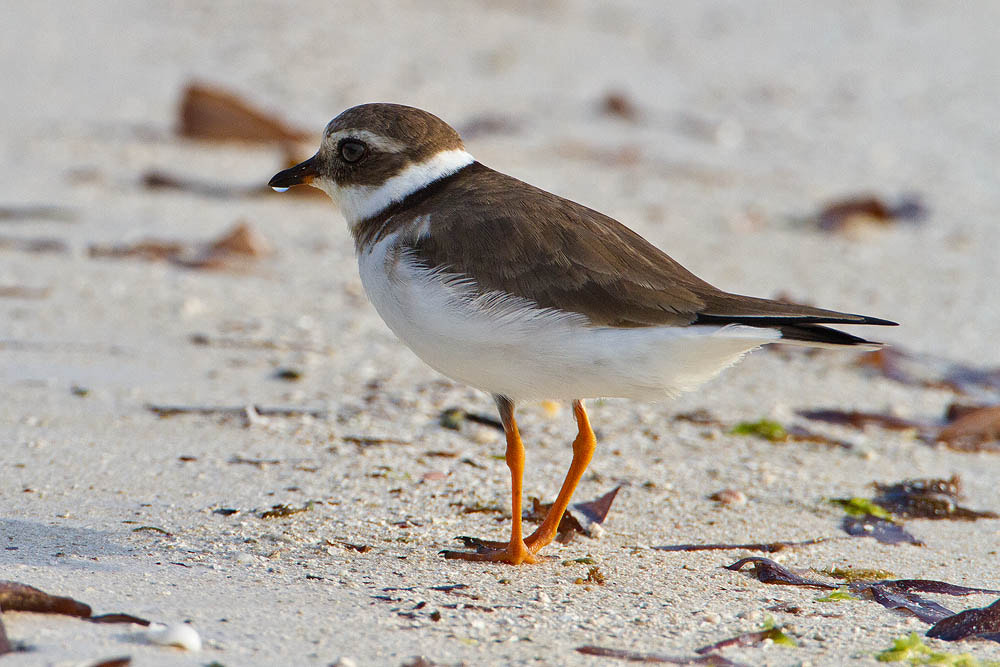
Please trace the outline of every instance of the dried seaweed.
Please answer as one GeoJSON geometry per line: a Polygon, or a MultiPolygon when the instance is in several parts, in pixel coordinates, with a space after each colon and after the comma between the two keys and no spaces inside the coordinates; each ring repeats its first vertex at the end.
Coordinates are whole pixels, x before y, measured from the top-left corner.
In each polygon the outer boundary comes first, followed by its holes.
{"type": "Polygon", "coordinates": [[[942,443],[953,449],[960,451],[1000,451],[1000,405],[962,407],[953,405],[949,407],[946,417],[950,422],[938,431],[933,437],[933,441],[942,443]]]}
{"type": "Polygon", "coordinates": [[[838,589],[836,585],[816,580],[806,578],[794,572],[770,559],[762,557],[745,557],[724,568],[733,571],[740,571],[745,565],[750,564],[754,565],[753,573],[759,581],[765,583],[794,585],[825,589],[838,589]]]}
{"type": "Polygon", "coordinates": [[[449,505],[460,507],[463,514],[490,513],[502,514],[504,512],[503,508],[497,505],[485,505],[481,503],[477,503],[473,505],[466,505],[462,502],[456,502],[449,505]]]}
{"type": "MultiPolygon", "coordinates": [[[[830,409],[797,411],[798,415],[813,420],[861,429],[873,425],[889,430],[916,430],[920,439],[930,444],[940,443],[952,449],[969,452],[982,451],[1000,451],[1000,405],[966,406],[951,404],[943,420],[906,418],[884,413],[830,409]]],[[[993,384],[991,390],[1000,391],[1000,370],[996,370],[988,380],[993,384]]],[[[923,385],[940,387],[942,380],[927,380],[923,385]]],[[[947,388],[959,391],[958,387],[949,385],[947,388]]],[[[983,380],[983,372],[976,376],[983,380]]],[[[872,354],[881,354],[883,350],[872,354]]]]}
{"type": "Polygon", "coordinates": [[[127,614],[115,613],[93,616],[90,606],[72,598],[52,595],[33,587],[13,581],[0,581],[0,612],[15,611],[67,615],[98,623],[133,623],[145,626],[151,624],[147,620],[127,614]]]}
{"type": "Polygon", "coordinates": [[[574,649],[579,653],[591,656],[617,659],[632,662],[680,665],[706,665],[720,667],[742,667],[741,663],[737,663],[717,655],[707,655],[695,657],[678,657],[657,653],[644,653],[620,649],[609,648],[591,645],[584,645],[574,649]]]}
{"type": "Polygon", "coordinates": [[[687,422],[699,425],[714,426],[722,426],[722,422],[708,410],[703,408],[701,408],[688,412],[678,413],[673,416],[673,421],[678,421],[687,422]]]}
{"type": "Polygon", "coordinates": [[[925,543],[918,539],[907,531],[899,524],[891,520],[868,514],[861,516],[845,516],[842,521],[841,526],[845,533],[855,537],[871,537],[884,544],[901,544],[906,543],[924,547],[925,543]]]}
{"type": "Polygon", "coordinates": [[[930,427],[929,423],[899,417],[885,413],[879,413],[859,411],[850,411],[834,409],[819,409],[815,410],[799,410],[797,414],[808,419],[841,425],[851,426],[857,429],[862,429],[870,424],[889,430],[899,430],[924,429],[930,427]]]}
{"type": "MultiPolygon", "coordinates": [[[[1000,594],[999,590],[961,586],[937,580],[913,579],[899,579],[870,582],[854,582],[847,585],[846,590],[855,595],[869,594],[874,601],[887,608],[907,610],[923,621],[934,625],[927,635],[951,641],[971,636],[1000,640],[1000,599],[988,607],[967,610],[957,614],[937,602],[922,597],[917,593],[930,593],[954,596],[966,596],[976,594],[1000,594]]],[[[761,582],[837,590],[838,586],[805,578],[769,559],[760,557],[742,558],[725,569],[740,571],[748,563],[755,565],[754,574],[761,582]]]]}
{"type": "Polygon", "coordinates": [[[695,650],[697,654],[703,655],[724,648],[732,646],[745,647],[755,646],[769,639],[773,644],[795,647],[798,643],[785,632],[784,628],[776,625],[773,618],[768,617],[763,626],[762,630],[740,634],[740,635],[705,646],[695,650]]]}
{"type": "Polygon", "coordinates": [[[835,568],[828,570],[818,570],[819,573],[833,578],[845,580],[849,583],[880,581],[888,579],[896,575],[889,571],[881,569],[861,568],[855,568],[850,566],[846,568],[835,568]]]}
{"type": "Polygon", "coordinates": [[[230,464],[240,464],[251,465],[259,469],[263,469],[265,465],[278,465],[283,462],[279,459],[272,459],[250,458],[244,457],[240,455],[233,455],[228,462],[230,464]]]}
{"type": "Polygon", "coordinates": [[[152,623],[145,619],[128,614],[120,613],[110,613],[96,616],[91,616],[88,620],[91,622],[101,624],[114,624],[129,623],[144,626],[148,626],[152,623]]]}
{"type": "Polygon", "coordinates": [[[878,196],[863,194],[838,199],[824,205],[814,218],[816,226],[822,231],[842,233],[851,231],[861,225],[878,226],[886,226],[899,221],[915,222],[927,217],[927,210],[920,198],[912,194],[903,194],[896,203],[890,203],[878,196]]]}
{"type": "Polygon", "coordinates": [[[896,345],[860,355],[855,363],[860,367],[873,370],[887,378],[906,385],[950,390],[960,394],[979,395],[986,394],[993,397],[1000,391],[1000,368],[984,369],[929,355],[906,352],[896,345]]]}
{"type": "Polygon", "coordinates": [[[260,518],[264,519],[285,518],[297,514],[309,511],[313,509],[314,505],[314,501],[310,501],[301,507],[295,507],[285,504],[279,504],[273,505],[271,509],[265,511],[260,514],[260,518]]]}
{"type": "Polygon", "coordinates": [[[146,404],[145,408],[163,418],[183,414],[237,416],[244,417],[250,411],[261,417],[292,417],[305,415],[320,419],[326,418],[329,414],[327,410],[293,406],[270,406],[254,405],[232,406],[178,405],[146,404]]]}
{"type": "Polygon", "coordinates": [[[413,443],[395,438],[374,436],[358,435],[346,435],[341,437],[344,442],[351,443],[363,448],[385,444],[400,445],[409,445],[413,443]]]}
{"type": "Polygon", "coordinates": [[[885,544],[895,544],[908,543],[923,547],[923,542],[912,535],[894,520],[890,512],[880,505],[868,499],[854,497],[852,498],[834,498],[829,501],[842,506],[847,514],[841,522],[841,528],[848,534],[855,537],[871,537],[885,544]]]}
{"type": "Polygon", "coordinates": [[[956,475],[949,479],[913,479],[889,485],[873,483],[879,493],[873,501],[862,498],[834,499],[830,501],[843,506],[848,515],[842,521],[841,528],[851,536],[872,537],[885,544],[897,544],[906,543],[922,546],[923,542],[908,532],[894,517],[962,520],[999,517],[995,512],[973,510],[959,506],[954,499],[960,497],[960,480],[956,475]]]}
{"type": "Polygon", "coordinates": [[[194,243],[154,239],[148,239],[133,243],[110,245],[93,244],[88,248],[89,257],[106,258],[137,258],[149,261],[166,261],[189,268],[198,269],[239,271],[248,268],[250,260],[262,258],[272,253],[271,246],[264,237],[247,223],[240,221],[215,240],[203,243],[194,243]]]}
{"type": "Polygon", "coordinates": [[[447,585],[432,586],[428,588],[435,591],[442,592],[447,594],[474,599],[478,599],[480,598],[476,595],[464,592],[469,588],[469,584],[449,584],[447,585]]]}
{"type": "MultiPolygon", "coordinates": [[[[95,623],[128,623],[149,626],[151,621],[128,614],[116,613],[93,616],[91,607],[72,598],[52,595],[31,586],[12,581],[0,580],[0,612],[15,611],[67,615],[76,617],[95,623]]],[[[10,642],[0,618],[0,655],[28,650],[23,644],[10,642]]],[[[116,667],[130,664],[131,659],[127,657],[118,657],[94,663],[94,667],[101,665],[116,667]]]]}
{"type": "Polygon", "coordinates": [[[896,515],[907,518],[922,518],[936,520],[961,520],[972,521],[984,518],[996,518],[1000,517],[996,512],[972,510],[958,505],[955,501],[961,497],[961,479],[957,474],[948,479],[911,479],[889,485],[876,483],[874,485],[879,494],[874,501],[896,515]]]}
{"type": "Polygon", "coordinates": [[[977,594],[1000,594],[1000,590],[962,586],[936,580],[918,579],[899,579],[895,580],[877,582],[873,584],[858,584],[854,588],[860,590],[877,586],[881,588],[907,592],[912,591],[941,594],[956,596],[965,596],[977,594]]]}
{"type": "Polygon", "coordinates": [[[853,445],[843,441],[834,439],[824,435],[815,433],[800,426],[794,425],[787,428],[774,420],[762,419],[755,422],[739,422],[729,432],[736,435],[752,435],[773,442],[808,442],[838,447],[844,449],[852,449],[853,445]]]}
{"type": "Polygon", "coordinates": [[[468,421],[488,426],[502,432],[504,428],[502,424],[498,419],[488,415],[468,412],[459,407],[451,407],[442,411],[439,416],[439,424],[443,427],[452,430],[460,430],[463,422],[468,421]]]}
{"type": "Polygon", "coordinates": [[[764,543],[720,544],[687,544],[655,546],[651,549],[672,552],[684,552],[726,550],[746,550],[761,551],[767,553],[776,553],[786,549],[819,544],[831,540],[847,538],[827,537],[821,537],[802,541],[780,541],[764,543]]]}
{"type": "Polygon", "coordinates": [[[928,623],[934,623],[955,613],[938,603],[920,596],[905,586],[896,586],[897,582],[884,582],[869,585],[863,589],[870,593],[874,601],[889,609],[904,609],[912,613],[921,620],[928,623]]]}
{"type": "Polygon", "coordinates": [[[954,641],[970,637],[977,637],[1000,642],[1000,599],[987,607],[969,609],[937,621],[927,632],[927,636],[948,641],[954,641]]]}

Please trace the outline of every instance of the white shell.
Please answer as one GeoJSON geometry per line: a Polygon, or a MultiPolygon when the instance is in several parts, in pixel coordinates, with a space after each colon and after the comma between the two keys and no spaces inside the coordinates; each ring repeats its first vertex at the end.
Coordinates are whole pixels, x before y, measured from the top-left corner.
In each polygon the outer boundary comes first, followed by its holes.
{"type": "Polygon", "coordinates": [[[201,638],[192,626],[182,623],[167,624],[151,623],[147,630],[147,637],[152,643],[165,646],[175,646],[190,651],[200,651],[202,646],[201,638]]]}

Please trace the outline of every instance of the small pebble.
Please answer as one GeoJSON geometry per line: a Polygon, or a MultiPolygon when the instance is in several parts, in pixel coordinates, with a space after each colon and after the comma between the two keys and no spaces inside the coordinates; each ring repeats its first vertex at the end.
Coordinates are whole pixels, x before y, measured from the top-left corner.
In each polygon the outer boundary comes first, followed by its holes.
{"type": "Polygon", "coordinates": [[[147,630],[147,637],[152,643],[165,646],[173,646],[195,652],[201,650],[202,644],[200,637],[196,631],[189,625],[182,623],[168,624],[152,623],[147,630]]]}
{"type": "Polygon", "coordinates": [[[710,495],[709,498],[726,505],[745,505],[747,501],[747,498],[743,492],[735,489],[728,488],[716,492],[710,495]]]}
{"type": "Polygon", "coordinates": [[[329,667],[357,667],[357,663],[352,659],[348,657],[340,657],[329,667]]]}
{"type": "Polygon", "coordinates": [[[479,444],[490,444],[498,440],[499,435],[496,430],[483,427],[477,429],[472,432],[471,437],[473,441],[479,444]]]}

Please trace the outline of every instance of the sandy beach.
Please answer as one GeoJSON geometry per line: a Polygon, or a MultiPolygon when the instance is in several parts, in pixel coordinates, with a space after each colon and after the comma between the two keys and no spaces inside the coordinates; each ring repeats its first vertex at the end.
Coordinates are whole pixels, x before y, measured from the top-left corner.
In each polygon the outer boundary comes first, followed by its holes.
{"type": "MultiPolygon", "coordinates": [[[[877,655],[914,631],[931,651],[999,661],[999,641],[924,638],[930,624],[911,611],[887,608],[863,584],[821,601],[846,583],[835,570],[877,569],[881,580],[933,580],[976,589],[999,589],[1000,520],[893,519],[920,545],[849,536],[836,498],[880,500],[872,482],[960,478],[960,507],[1000,513],[1000,431],[939,443],[949,405],[983,408],[1000,403],[999,69],[995,43],[1000,4],[764,2],[300,2],[137,3],[91,2],[10,4],[0,31],[4,67],[0,202],[0,578],[80,600],[94,610],[194,628],[203,643],[199,652],[155,644],[145,626],[5,610],[0,619],[15,651],[0,658],[5,665],[92,665],[128,655],[134,665],[594,665],[620,662],[586,647],[709,664],[774,665],[875,664],[877,655]],[[365,299],[346,224],[325,197],[272,193],[262,186],[292,158],[310,155],[326,122],[348,106],[371,101],[396,101],[430,110],[463,132],[467,149],[484,164],[606,213],[636,230],[704,279],[726,290],[889,318],[900,327],[851,331],[887,342],[898,358],[785,348],[758,351],[698,391],[669,402],[591,401],[588,406],[600,445],[575,500],[588,501],[621,487],[607,517],[594,532],[548,548],[548,563],[514,568],[443,560],[459,534],[504,539],[511,517],[502,432],[474,417],[496,416],[489,396],[436,374],[394,338],[365,299]],[[182,96],[193,82],[234,96],[306,135],[301,141],[212,140],[179,133],[182,96]],[[761,556],[834,588],[782,585],[724,566],[761,556]],[[781,549],[668,550],[660,546],[810,542],[781,549]],[[211,245],[242,223],[254,237],[234,252],[211,245]],[[765,636],[696,651],[773,625],[796,646],[765,636]],[[816,418],[817,409],[881,416],[834,423],[816,418]],[[765,419],[787,433],[738,434],[765,419]],[[473,417],[443,424],[441,414],[454,406],[473,417]],[[845,221],[829,205],[855,203],[845,221]]],[[[551,503],[569,461],[575,430],[569,405],[528,403],[517,412],[528,454],[524,496],[551,503]]],[[[954,612],[991,605],[1000,593],[918,594],[954,612]]]]}

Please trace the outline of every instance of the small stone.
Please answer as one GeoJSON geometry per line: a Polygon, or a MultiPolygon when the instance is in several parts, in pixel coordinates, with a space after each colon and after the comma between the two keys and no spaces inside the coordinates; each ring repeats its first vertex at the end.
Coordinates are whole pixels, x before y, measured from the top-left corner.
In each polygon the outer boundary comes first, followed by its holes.
{"type": "Polygon", "coordinates": [[[710,495],[709,499],[719,502],[725,505],[741,506],[747,504],[747,497],[743,492],[736,489],[727,488],[716,492],[710,495]]]}
{"type": "Polygon", "coordinates": [[[483,427],[484,428],[479,428],[473,431],[471,435],[471,439],[478,444],[489,444],[498,440],[499,434],[496,430],[490,429],[483,427]]]}

